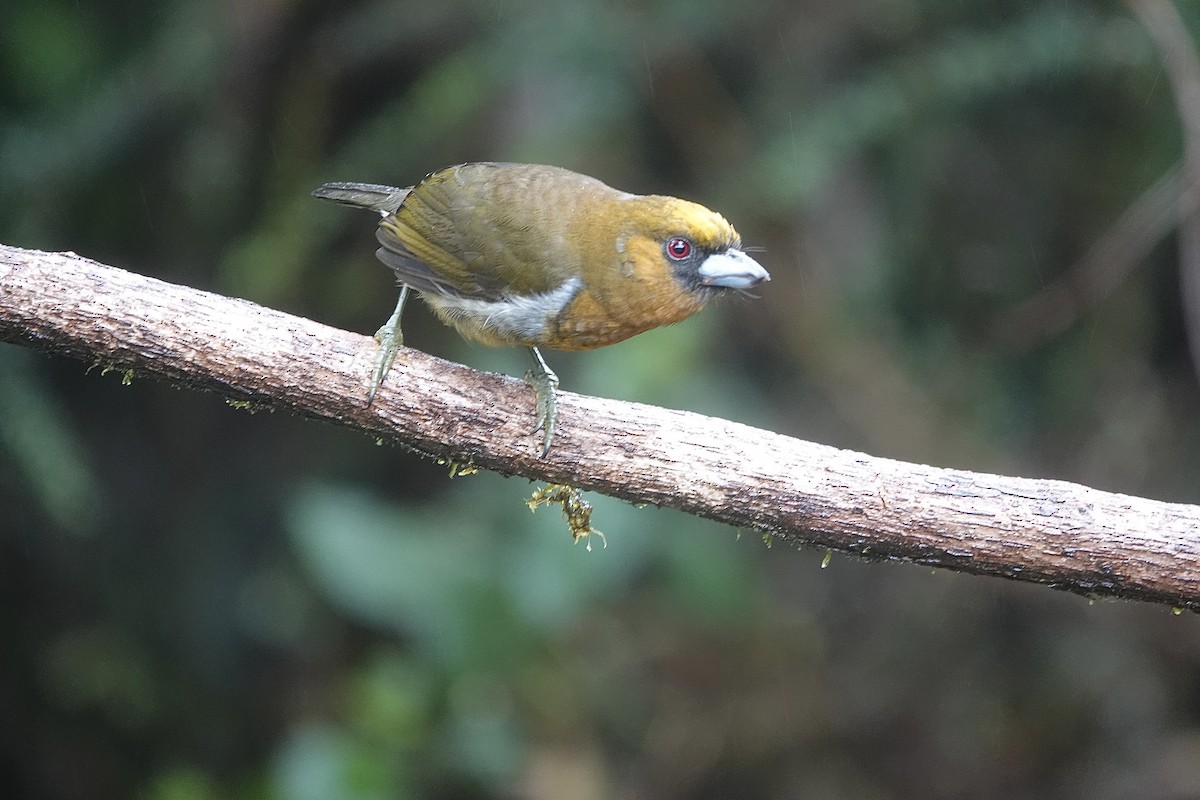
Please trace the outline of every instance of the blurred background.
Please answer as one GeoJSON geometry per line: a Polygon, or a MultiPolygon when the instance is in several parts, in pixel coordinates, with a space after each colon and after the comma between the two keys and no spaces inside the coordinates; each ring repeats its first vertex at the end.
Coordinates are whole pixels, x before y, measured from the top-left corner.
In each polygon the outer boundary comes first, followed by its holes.
{"type": "MultiPolygon", "coordinates": [[[[709,413],[835,446],[943,466],[1065,480],[1169,501],[1200,503],[1200,348],[1200,313],[1181,299],[1188,249],[1177,244],[1185,137],[1162,45],[1119,0],[862,0],[376,1],[8,0],[0,17],[0,242],[77,253],[157,278],[236,296],[367,334],[385,321],[397,296],[390,273],[374,260],[373,217],[310,199],[309,190],[330,179],[410,184],[445,164],[484,159],[552,163],[588,173],[624,190],[682,195],[724,212],[774,277],[758,299],[731,299],[684,323],[587,355],[548,354],[566,389],[709,413]]],[[[0,344],[0,795],[9,798],[820,798],[1200,798],[1200,628],[1194,615],[906,565],[825,556],[672,513],[592,497],[607,549],[574,547],[558,511],[525,509],[531,483],[484,474],[451,479],[444,468],[343,428],[230,408],[221,399],[0,344]]],[[[526,354],[467,345],[415,303],[405,317],[406,344],[482,369],[521,375],[526,354]]],[[[1200,4],[1139,0],[1162,16],[1184,62],[1200,38],[1200,4]]]]}

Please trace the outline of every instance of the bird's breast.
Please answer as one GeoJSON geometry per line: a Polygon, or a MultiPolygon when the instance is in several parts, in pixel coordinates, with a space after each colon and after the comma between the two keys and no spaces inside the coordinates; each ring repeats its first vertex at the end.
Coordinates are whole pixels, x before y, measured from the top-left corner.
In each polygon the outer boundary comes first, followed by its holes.
{"type": "Polygon", "coordinates": [[[700,310],[704,301],[690,293],[646,291],[633,277],[627,277],[629,291],[613,296],[600,297],[579,277],[572,277],[551,291],[529,295],[513,295],[494,300],[425,292],[423,297],[438,317],[466,338],[491,346],[523,346],[575,351],[593,349],[617,343],[653,328],[680,321],[700,310]]]}
{"type": "Polygon", "coordinates": [[[491,346],[548,346],[548,333],[554,329],[554,322],[579,294],[582,287],[582,279],[574,276],[550,291],[530,294],[510,294],[494,300],[461,295],[429,292],[422,293],[423,298],[441,320],[456,329],[466,338],[491,346]]]}

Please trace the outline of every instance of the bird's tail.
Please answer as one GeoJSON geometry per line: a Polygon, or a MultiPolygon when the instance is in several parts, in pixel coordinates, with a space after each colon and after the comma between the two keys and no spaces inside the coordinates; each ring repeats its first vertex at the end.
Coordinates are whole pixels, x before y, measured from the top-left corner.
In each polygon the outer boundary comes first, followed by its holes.
{"type": "Polygon", "coordinates": [[[396,212],[411,189],[361,183],[335,182],[325,184],[312,192],[314,197],[377,211],[384,215],[396,212]]]}

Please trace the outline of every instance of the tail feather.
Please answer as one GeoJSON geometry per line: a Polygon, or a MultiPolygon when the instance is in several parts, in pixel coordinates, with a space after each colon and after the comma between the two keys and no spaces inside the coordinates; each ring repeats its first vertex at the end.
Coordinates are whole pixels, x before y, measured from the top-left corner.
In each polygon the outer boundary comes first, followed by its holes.
{"type": "Polygon", "coordinates": [[[374,184],[343,182],[332,182],[323,185],[312,192],[312,196],[352,206],[374,210],[384,215],[396,212],[412,188],[400,188],[374,184]]]}

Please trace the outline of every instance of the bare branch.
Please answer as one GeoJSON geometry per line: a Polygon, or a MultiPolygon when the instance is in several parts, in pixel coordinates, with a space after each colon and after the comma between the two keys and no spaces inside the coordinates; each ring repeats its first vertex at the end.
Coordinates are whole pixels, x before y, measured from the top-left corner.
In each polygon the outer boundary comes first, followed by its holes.
{"type": "Polygon", "coordinates": [[[1143,260],[1152,249],[1195,210],[1200,200],[1194,193],[1185,191],[1179,166],[1169,170],[1135,200],[1110,229],[1064,274],[1000,315],[991,326],[993,338],[1015,350],[1024,351],[1042,344],[1060,334],[1111,294],[1143,260]]]}
{"type": "Polygon", "coordinates": [[[1184,147],[1183,179],[1184,213],[1180,222],[1179,243],[1180,280],[1181,296],[1190,351],[1196,374],[1200,377],[1200,215],[1196,212],[1200,203],[1200,60],[1184,21],[1174,4],[1168,0],[1125,0],[1143,24],[1160,53],[1164,72],[1172,89],[1183,133],[1184,147]]]}
{"type": "Polygon", "coordinates": [[[70,254],[54,254],[0,246],[0,340],[160,376],[177,383],[356,427],[427,455],[509,474],[578,486],[635,502],[670,507],[791,542],[1031,581],[1086,594],[1128,597],[1200,609],[1200,508],[1108,493],[1065,482],[1004,477],[904,463],[801,441],[727,421],[656,407],[560,393],[559,432],[547,459],[539,458],[539,437],[531,433],[533,395],[520,380],[475,371],[404,348],[373,406],[365,405],[365,388],[375,349],[374,340],[259,306],[125,272],[70,254]]]}

